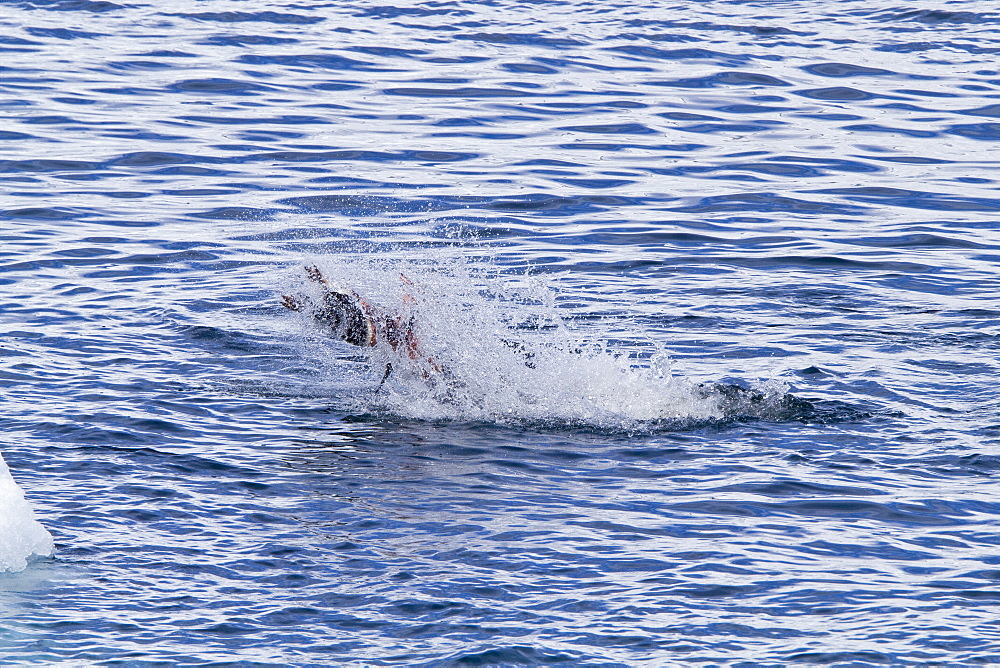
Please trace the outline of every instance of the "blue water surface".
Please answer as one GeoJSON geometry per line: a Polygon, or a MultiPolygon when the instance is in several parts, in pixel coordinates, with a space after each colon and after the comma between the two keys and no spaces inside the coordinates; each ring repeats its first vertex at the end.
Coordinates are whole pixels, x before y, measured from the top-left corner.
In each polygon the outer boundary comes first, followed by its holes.
{"type": "Polygon", "coordinates": [[[54,556],[0,577],[0,663],[96,665],[593,665],[968,664],[1000,662],[1000,474],[998,157],[1000,153],[1000,9],[994,3],[866,0],[643,2],[569,0],[253,2],[246,0],[0,0],[0,451],[58,547],[54,556]],[[480,400],[448,401],[400,375],[375,394],[382,368],[362,351],[325,337],[278,304],[282,293],[303,289],[302,264],[315,264],[386,299],[399,290],[398,272],[413,273],[449,330],[434,343],[480,400]],[[711,411],[689,388],[721,382],[809,402],[792,411],[711,411]],[[508,331],[535,342],[539,376],[473,354],[508,331]]]}

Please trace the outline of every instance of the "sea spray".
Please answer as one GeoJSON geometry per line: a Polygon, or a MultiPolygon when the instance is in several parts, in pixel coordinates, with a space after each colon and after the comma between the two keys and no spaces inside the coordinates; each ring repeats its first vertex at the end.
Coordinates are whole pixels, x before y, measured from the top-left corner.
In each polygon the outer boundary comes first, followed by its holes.
{"type": "Polygon", "coordinates": [[[638,431],[723,419],[737,411],[765,413],[777,403],[781,392],[763,390],[750,402],[672,373],[667,346],[646,336],[638,326],[624,342],[622,322],[589,317],[576,321],[573,309],[559,306],[553,283],[538,275],[500,271],[493,262],[439,257],[407,262],[346,254],[309,259],[305,264],[316,264],[332,283],[352,290],[411,321],[421,349],[421,360],[403,359],[387,346],[356,348],[332,339],[307,351],[332,374],[347,370],[343,355],[331,354],[328,345],[341,353],[364,354],[370,367],[370,389],[358,391],[347,410],[376,411],[413,419],[479,421],[506,424],[574,425],[602,429],[638,431]],[[379,383],[388,364],[393,368],[384,384],[379,383]]]}

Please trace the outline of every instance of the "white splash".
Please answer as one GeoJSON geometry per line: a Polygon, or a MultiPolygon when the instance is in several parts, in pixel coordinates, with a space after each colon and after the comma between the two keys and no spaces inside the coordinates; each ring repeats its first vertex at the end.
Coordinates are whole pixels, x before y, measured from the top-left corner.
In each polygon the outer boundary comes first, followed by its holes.
{"type": "Polygon", "coordinates": [[[0,571],[20,571],[26,567],[28,558],[34,555],[41,556],[51,555],[53,551],[53,539],[46,529],[35,519],[33,512],[25,498],[23,492],[13,479],[5,462],[0,455],[0,571]]]}
{"type": "MultiPolygon", "coordinates": [[[[432,366],[401,359],[389,348],[355,348],[338,342],[331,345],[366,354],[370,363],[371,387],[360,393],[350,410],[376,410],[408,418],[583,426],[615,430],[641,430],[670,422],[711,420],[725,416],[725,398],[711,389],[670,373],[670,360],[663,346],[637,332],[630,347],[615,349],[598,321],[589,321],[587,330],[576,329],[556,304],[557,290],[543,278],[503,273],[490,263],[440,259],[418,263],[345,256],[320,258],[316,264],[331,281],[351,287],[368,300],[411,315],[424,356],[433,360],[432,366]],[[374,387],[389,362],[394,370],[376,395],[374,387]],[[430,366],[442,369],[428,372],[430,366]]],[[[335,373],[338,365],[322,364],[335,373]]]]}

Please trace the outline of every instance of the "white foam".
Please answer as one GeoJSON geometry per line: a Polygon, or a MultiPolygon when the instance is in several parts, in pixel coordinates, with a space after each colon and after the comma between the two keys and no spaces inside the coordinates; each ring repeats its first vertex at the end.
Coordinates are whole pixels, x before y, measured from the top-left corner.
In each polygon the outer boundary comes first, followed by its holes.
{"type": "MultiPolygon", "coordinates": [[[[611,346],[609,333],[592,320],[582,329],[563,316],[568,310],[556,306],[556,290],[546,279],[500,273],[492,264],[439,259],[417,263],[344,256],[320,259],[318,266],[332,281],[348,285],[373,302],[412,313],[422,349],[444,371],[425,373],[429,365],[401,359],[388,349],[358,349],[369,356],[373,388],[388,361],[395,369],[379,395],[361,392],[353,409],[382,411],[408,418],[482,421],[501,423],[553,423],[619,430],[642,429],[652,424],[681,420],[704,420],[722,416],[720,399],[685,378],[671,375],[668,355],[662,346],[634,331],[632,345],[611,346]],[[399,277],[402,272],[415,284],[410,288],[399,277]]],[[[336,376],[338,363],[324,362],[336,376]]]]}
{"type": "Polygon", "coordinates": [[[0,457],[0,571],[20,571],[26,567],[28,558],[34,555],[41,556],[51,555],[53,551],[53,539],[46,529],[35,519],[34,514],[21,489],[16,483],[1,455],[0,457]]]}

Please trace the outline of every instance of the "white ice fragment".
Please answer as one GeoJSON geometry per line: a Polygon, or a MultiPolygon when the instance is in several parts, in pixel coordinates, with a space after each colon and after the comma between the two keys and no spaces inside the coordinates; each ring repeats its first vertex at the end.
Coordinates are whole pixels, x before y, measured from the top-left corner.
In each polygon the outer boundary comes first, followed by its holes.
{"type": "Polygon", "coordinates": [[[53,539],[46,529],[37,521],[21,489],[13,479],[5,462],[0,455],[0,571],[21,571],[27,566],[27,558],[33,555],[44,556],[51,555],[53,550],[53,539]]]}

